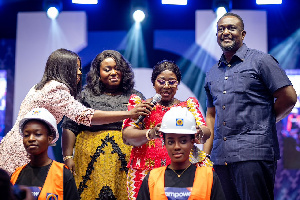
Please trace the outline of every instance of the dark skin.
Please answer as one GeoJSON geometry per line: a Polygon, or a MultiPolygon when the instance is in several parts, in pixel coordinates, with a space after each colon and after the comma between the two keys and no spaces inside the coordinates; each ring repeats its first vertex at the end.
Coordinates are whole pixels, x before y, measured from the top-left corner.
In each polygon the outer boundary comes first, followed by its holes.
{"type": "MultiPolygon", "coordinates": [[[[157,94],[160,94],[162,97],[161,101],[158,104],[169,107],[170,106],[180,103],[180,101],[174,97],[178,88],[178,84],[177,78],[175,73],[169,70],[165,70],[160,73],[157,77],[154,84],[154,88],[157,94]],[[176,81],[176,83],[172,85],[169,83],[172,81],[176,81]],[[161,82],[164,81],[164,84],[161,82]]],[[[123,140],[125,144],[135,146],[140,146],[148,142],[146,134],[149,129],[140,129],[134,126],[130,126],[123,129],[123,140]]],[[[202,125],[201,127],[197,125],[197,138],[201,137],[201,139],[196,141],[198,143],[204,143],[210,136],[210,132],[207,126],[202,125]]],[[[149,134],[149,138],[152,139],[160,138],[160,133],[158,133],[161,124],[157,124],[155,127],[150,130],[149,134]]],[[[146,100],[149,104],[152,100],[152,98],[146,100]]]]}
{"type": "MultiPolygon", "coordinates": [[[[230,63],[233,56],[239,48],[243,45],[243,41],[246,35],[246,31],[243,30],[241,21],[235,16],[225,16],[220,19],[217,25],[217,31],[216,35],[217,37],[217,41],[222,50],[227,62],[230,63]]],[[[293,86],[286,86],[276,90],[273,94],[273,96],[276,100],[274,104],[274,108],[276,116],[276,122],[278,122],[287,116],[291,111],[295,104],[297,100],[297,96],[293,86]]],[[[214,107],[209,107],[211,108],[207,108],[206,119],[207,126],[211,132],[211,136],[204,145],[204,150],[207,154],[211,153],[213,142],[214,137],[214,133],[215,115],[216,111],[214,107]]]]}
{"type": "Polygon", "coordinates": [[[36,120],[29,120],[25,125],[23,129],[23,143],[26,150],[30,156],[31,162],[30,160],[30,165],[34,167],[40,167],[48,165],[53,161],[48,157],[48,147],[51,143],[51,142],[54,138],[51,134],[50,136],[49,130],[47,127],[47,125],[40,121],[36,120]]]}
{"type": "MultiPolygon", "coordinates": [[[[119,91],[122,78],[122,73],[114,59],[110,57],[105,58],[100,64],[99,68],[100,74],[100,81],[104,84],[106,89],[104,92],[106,94],[118,95],[123,93],[119,91]]],[[[108,124],[114,122],[120,121],[127,118],[132,118],[137,119],[141,115],[146,115],[150,113],[151,107],[148,103],[143,103],[129,111],[102,111],[96,110],[94,116],[101,117],[102,122],[97,124],[108,124]],[[127,116],[123,114],[127,112],[127,116]]],[[[73,155],[73,149],[75,145],[76,138],[74,133],[68,129],[63,129],[62,140],[62,145],[63,157],[73,155]]],[[[69,168],[74,175],[76,175],[75,168],[75,163],[73,159],[69,158],[64,162],[69,168]]],[[[92,125],[95,124],[92,120],[92,125]]]]}
{"type": "Polygon", "coordinates": [[[190,152],[195,142],[195,141],[190,134],[181,134],[169,133],[165,133],[164,136],[164,141],[168,154],[171,159],[171,163],[169,166],[170,169],[176,170],[180,170],[185,169],[190,166],[191,162],[190,163],[189,158],[190,152]]]}

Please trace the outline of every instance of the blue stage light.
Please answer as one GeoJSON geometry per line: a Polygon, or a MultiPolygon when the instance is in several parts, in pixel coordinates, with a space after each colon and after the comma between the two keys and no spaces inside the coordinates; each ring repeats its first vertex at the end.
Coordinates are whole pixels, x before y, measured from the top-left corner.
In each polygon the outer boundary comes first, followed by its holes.
{"type": "Polygon", "coordinates": [[[273,4],[282,4],[282,0],[256,0],[256,4],[258,5],[273,4]]]}
{"type": "Polygon", "coordinates": [[[60,0],[44,0],[44,5],[43,5],[48,17],[53,20],[56,19],[62,9],[62,1],[60,0]]]}
{"type": "Polygon", "coordinates": [[[166,4],[181,5],[187,5],[187,0],[162,0],[162,4],[166,4]]]}
{"type": "Polygon", "coordinates": [[[232,1],[230,0],[213,0],[213,4],[212,6],[213,10],[217,15],[218,18],[222,16],[224,14],[230,11],[232,6],[232,1]]]}
{"type": "Polygon", "coordinates": [[[98,0],[72,0],[72,3],[77,4],[98,4],[98,0]]]}

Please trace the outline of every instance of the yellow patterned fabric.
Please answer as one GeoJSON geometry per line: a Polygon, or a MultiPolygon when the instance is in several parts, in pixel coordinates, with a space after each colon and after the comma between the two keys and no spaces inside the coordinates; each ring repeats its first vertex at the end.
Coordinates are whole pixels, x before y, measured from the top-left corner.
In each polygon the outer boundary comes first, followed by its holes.
{"type": "Polygon", "coordinates": [[[79,133],[77,137],[75,147],[76,151],[74,156],[76,176],[75,177],[76,184],[82,200],[90,200],[98,198],[102,199],[100,195],[107,194],[105,195],[113,194],[116,199],[121,200],[128,200],[128,195],[126,185],[126,177],[127,169],[126,165],[129,159],[131,148],[123,143],[121,131],[109,130],[104,131],[92,132],[87,131],[79,133]],[[107,191],[111,189],[111,192],[107,191]]]}

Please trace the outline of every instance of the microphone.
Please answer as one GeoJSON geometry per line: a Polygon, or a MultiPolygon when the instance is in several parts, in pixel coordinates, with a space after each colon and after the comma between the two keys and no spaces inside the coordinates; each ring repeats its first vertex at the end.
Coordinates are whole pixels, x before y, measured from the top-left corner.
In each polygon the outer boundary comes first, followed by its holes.
{"type": "MultiPolygon", "coordinates": [[[[151,102],[150,103],[150,104],[153,108],[157,103],[161,101],[161,97],[162,98],[160,94],[155,94],[153,97],[151,102]],[[152,106],[151,104],[152,102],[152,106]]],[[[141,114],[135,122],[136,125],[137,123],[137,125],[143,121],[146,116],[142,115],[141,114]]]]}

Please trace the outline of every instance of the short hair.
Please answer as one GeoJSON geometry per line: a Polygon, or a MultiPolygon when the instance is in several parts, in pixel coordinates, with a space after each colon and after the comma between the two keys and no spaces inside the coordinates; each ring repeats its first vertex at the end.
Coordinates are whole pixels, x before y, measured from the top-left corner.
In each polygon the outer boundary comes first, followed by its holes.
{"type": "Polygon", "coordinates": [[[179,68],[176,64],[175,62],[166,60],[162,60],[164,61],[159,62],[154,66],[151,78],[151,81],[154,87],[155,83],[155,81],[158,75],[162,73],[163,71],[167,70],[171,71],[175,74],[177,78],[178,84],[180,84],[181,78],[181,73],[179,68]]]}
{"type": "Polygon", "coordinates": [[[47,60],[45,70],[43,76],[41,80],[35,87],[35,89],[40,90],[43,88],[46,83],[52,80],[54,80],[65,84],[69,89],[72,96],[76,97],[77,93],[82,90],[81,89],[81,78],[79,83],[77,83],[77,61],[79,58],[80,64],[79,68],[80,66],[81,68],[81,61],[78,55],[75,53],[69,50],[61,48],[51,53],[47,60]]]}
{"type": "Polygon", "coordinates": [[[115,61],[117,66],[120,70],[122,73],[122,80],[120,84],[120,88],[123,93],[127,93],[133,89],[134,85],[134,74],[132,70],[131,65],[118,51],[112,50],[105,50],[97,55],[93,60],[91,64],[90,70],[87,75],[87,79],[86,77],[87,82],[85,86],[85,88],[89,89],[94,95],[99,95],[104,92],[105,88],[105,85],[99,80],[100,76],[100,66],[103,60],[107,58],[111,58],[115,61]]]}
{"type": "Polygon", "coordinates": [[[241,23],[241,27],[243,31],[244,29],[244,23],[242,18],[237,14],[228,12],[229,13],[225,13],[218,21],[217,24],[218,24],[220,20],[224,17],[228,16],[232,16],[238,18],[241,23]]]}

